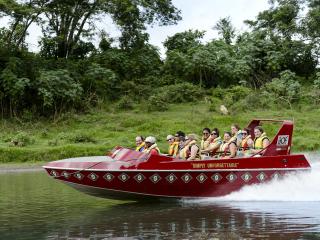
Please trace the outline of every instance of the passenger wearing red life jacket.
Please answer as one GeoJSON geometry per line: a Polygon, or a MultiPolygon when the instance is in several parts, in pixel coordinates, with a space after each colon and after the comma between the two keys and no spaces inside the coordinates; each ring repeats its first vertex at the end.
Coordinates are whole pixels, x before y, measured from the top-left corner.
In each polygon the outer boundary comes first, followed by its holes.
{"type": "Polygon", "coordinates": [[[232,158],[236,157],[237,152],[237,148],[236,141],[233,137],[232,139],[232,134],[229,132],[225,132],[224,135],[224,140],[219,149],[220,155],[223,158],[232,158]]]}
{"type": "Polygon", "coordinates": [[[266,134],[262,128],[261,126],[256,126],[254,129],[254,133],[255,137],[252,152],[254,154],[259,153],[263,154],[266,148],[269,146],[270,142],[266,134]]]}
{"type": "Polygon", "coordinates": [[[198,145],[197,144],[197,138],[195,134],[188,134],[185,139],[185,145],[183,149],[182,149],[180,153],[180,157],[186,160],[201,160],[200,149],[198,145]]]}
{"type": "Polygon", "coordinates": [[[134,150],[141,152],[145,149],[145,144],[143,136],[137,136],[135,140],[136,144],[136,149],[134,150]]]}
{"type": "Polygon", "coordinates": [[[200,151],[203,156],[214,156],[217,151],[222,143],[223,142],[220,136],[219,135],[219,130],[216,128],[214,128],[210,135],[209,142],[209,143],[208,147],[200,151]]]}
{"type": "Polygon", "coordinates": [[[254,143],[251,137],[250,130],[249,128],[245,128],[242,130],[242,134],[241,149],[243,151],[245,151],[253,148],[254,143]]]}
{"type": "Polygon", "coordinates": [[[237,155],[240,156],[244,156],[249,155],[251,154],[251,150],[253,147],[254,142],[253,141],[251,137],[250,130],[249,128],[244,128],[241,133],[242,137],[241,145],[238,149],[237,155]]]}
{"type": "Polygon", "coordinates": [[[142,151],[145,153],[150,153],[152,155],[159,155],[160,153],[160,151],[158,147],[157,146],[155,137],[151,136],[150,136],[145,139],[145,149],[142,151]]]}

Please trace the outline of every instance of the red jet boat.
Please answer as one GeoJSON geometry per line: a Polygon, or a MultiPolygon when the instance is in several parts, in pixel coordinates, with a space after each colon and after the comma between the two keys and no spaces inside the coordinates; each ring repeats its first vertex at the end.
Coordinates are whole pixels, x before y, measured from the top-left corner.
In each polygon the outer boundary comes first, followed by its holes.
{"type": "Polygon", "coordinates": [[[107,156],[74,158],[50,162],[44,167],[50,176],[88,194],[101,197],[124,200],[154,198],[198,198],[223,196],[238,190],[247,185],[262,183],[295,171],[305,171],[311,169],[310,165],[303,154],[290,154],[292,140],[293,122],[286,120],[253,120],[247,127],[253,130],[255,126],[261,125],[266,122],[278,122],[282,124],[278,132],[270,144],[259,157],[253,155],[249,157],[240,157],[229,159],[219,159],[215,158],[196,161],[188,161],[163,155],[152,155],[135,151],[124,147],[117,147],[107,156]]]}

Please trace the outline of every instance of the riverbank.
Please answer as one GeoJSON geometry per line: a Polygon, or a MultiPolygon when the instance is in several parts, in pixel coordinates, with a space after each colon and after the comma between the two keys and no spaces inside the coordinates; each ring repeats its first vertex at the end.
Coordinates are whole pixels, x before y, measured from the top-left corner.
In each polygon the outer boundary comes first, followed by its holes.
{"type": "MultiPolygon", "coordinates": [[[[104,155],[116,145],[134,147],[134,139],[136,135],[154,135],[158,140],[158,144],[164,153],[167,149],[166,135],[173,134],[179,130],[189,133],[193,132],[200,135],[203,127],[218,127],[221,132],[229,130],[232,123],[237,123],[244,128],[253,118],[276,119],[294,119],[295,123],[292,151],[312,151],[320,149],[320,122],[318,118],[320,114],[320,109],[290,109],[270,110],[251,112],[238,112],[225,116],[209,110],[209,106],[205,103],[172,105],[166,112],[155,112],[149,113],[141,110],[121,111],[111,107],[104,109],[95,109],[85,114],[70,114],[66,115],[56,122],[51,122],[47,120],[36,121],[1,120],[0,163],[33,163],[46,162],[71,157],[104,155]]],[[[264,126],[269,136],[273,136],[278,129],[278,125],[266,126],[264,126]]]]}
{"type": "Polygon", "coordinates": [[[12,173],[31,172],[41,171],[43,170],[42,165],[45,163],[41,162],[36,162],[38,163],[4,163],[0,164],[0,174],[12,173]]]}

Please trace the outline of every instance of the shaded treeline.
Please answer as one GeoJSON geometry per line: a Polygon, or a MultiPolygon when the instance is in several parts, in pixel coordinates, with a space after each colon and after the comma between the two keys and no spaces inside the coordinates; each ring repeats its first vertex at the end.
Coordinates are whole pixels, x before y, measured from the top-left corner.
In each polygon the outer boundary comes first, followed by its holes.
{"type": "Polygon", "coordinates": [[[320,75],[318,71],[320,48],[320,0],[271,0],[269,9],[259,13],[255,20],[246,21],[250,30],[239,34],[233,26],[229,17],[212,24],[221,37],[205,43],[201,42],[205,32],[194,30],[178,33],[168,38],[164,43],[166,50],[166,59],[161,59],[157,48],[148,43],[147,25],[154,24],[168,25],[177,23],[181,18],[179,10],[175,8],[170,0],[89,0],[32,0],[28,1],[0,0],[0,17],[5,16],[11,20],[8,26],[0,28],[0,97],[2,117],[20,116],[28,114],[56,117],[66,111],[73,110],[82,111],[101,102],[117,102],[119,108],[130,109],[136,103],[147,100],[146,109],[151,110],[166,110],[166,103],[191,101],[206,95],[231,104],[249,95],[252,88],[255,92],[244,104],[256,103],[259,99],[252,96],[264,94],[267,99],[260,107],[265,107],[272,99],[282,101],[290,106],[299,101],[316,104],[320,103],[320,75]],[[25,40],[30,31],[30,24],[37,24],[41,27],[43,35],[39,43],[40,49],[39,53],[30,52],[25,40]],[[119,39],[113,39],[105,32],[96,33],[95,28],[97,22],[102,20],[108,15],[121,32],[119,39]],[[93,37],[98,35],[100,42],[98,48],[92,44],[93,37]],[[305,95],[300,93],[303,87],[308,88],[305,95]],[[219,88],[228,88],[228,91],[220,91],[219,88]]]}

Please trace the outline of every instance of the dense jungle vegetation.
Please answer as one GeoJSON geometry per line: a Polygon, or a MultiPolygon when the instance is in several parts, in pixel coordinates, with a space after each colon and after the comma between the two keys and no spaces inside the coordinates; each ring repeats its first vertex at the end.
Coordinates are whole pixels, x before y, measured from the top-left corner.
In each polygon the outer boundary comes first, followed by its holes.
{"type": "MultiPolygon", "coordinates": [[[[111,112],[123,117],[127,111],[148,121],[146,115],[151,119],[162,111],[168,111],[168,115],[174,118],[173,109],[178,108],[176,112],[186,104],[190,106],[198,106],[202,115],[219,115],[219,105],[224,104],[233,116],[244,112],[253,117],[254,112],[264,113],[269,111],[269,116],[280,116],[274,110],[287,116],[314,116],[320,104],[320,74],[319,67],[320,41],[320,0],[270,0],[269,9],[259,13],[255,19],[245,21],[250,30],[241,33],[232,26],[232,16],[223,18],[212,26],[219,34],[219,38],[206,42],[202,41],[206,32],[198,30],[188,30],[168,37],[163,44],[166,50],[165,57],[161,57],[158,49],[148,42],[149,37],[146,31],[147,26],[156,24],[165,25],[176,24],[181,18],[180,10],[175,7],[170,0],[101,0],[32,0],[28,1],[0,0],[0,18],[9,19],[9,25],[0,29],[0,97],[2,124],[2,143],[12,142],[15,138],[30,139],[33,133],[27,131],[37,126],[57,124],[56,131],[67,116],[71,119],[96,112],[111,112]],[[95,32],[96,23],[109,16],[122,34],[118,39],[111,38],[107,32],[95,32]],[[42,28],[42,36],[39,42],[39,52],[35,53],[30,51],[26,40],[32,24],[36,24],[42,28]],[[93,39],[99,39],[99,46],[93,45],[93,39]]],[[[148,134],[159,131],[153,125],[148,128],[135,130],[148,134]]],[[[51,146],[59,145],[59,136],[45,141],[51,146]]],[[[71,142],[95,142],[85,134],[84,139],[71,142]]],[[[320,147],[315,143],[307,149],[316,149],[320,147]]],[[[40,137],[46,138],[46,130],[43,130],[43,135],[37,132],[40,137]]],[[[304,119],[305,123],[315,125],[319,124],[304,119]]],[[[131,125],[127,122],[126,129],[131,129],[131,125]]],[[[32,141],[22,140],[24,142],[32,145],[32,141]]],[[[107,131],[117,131],[116,127],[107,131]]],[[[199,128],[200,121],[194,126],[199,128]]]]}

